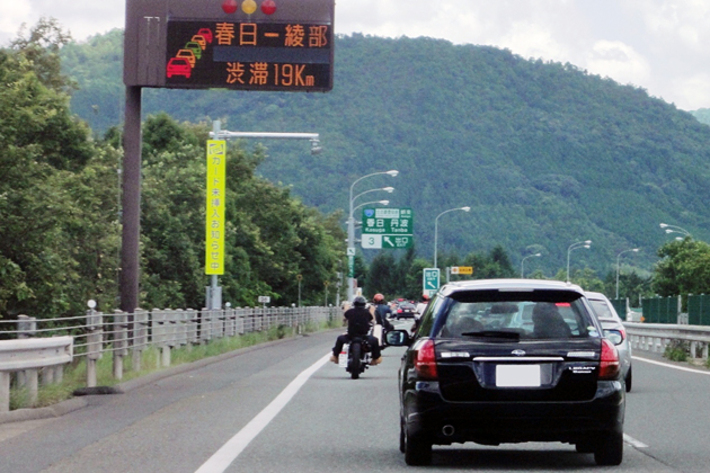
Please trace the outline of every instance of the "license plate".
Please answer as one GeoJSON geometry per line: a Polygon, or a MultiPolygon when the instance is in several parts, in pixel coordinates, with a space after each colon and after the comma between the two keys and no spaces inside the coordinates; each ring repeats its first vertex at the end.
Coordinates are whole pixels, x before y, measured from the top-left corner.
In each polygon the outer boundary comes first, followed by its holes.
{"type": "Polygon", "coordinates": [[[540,365],[496,365],[496,387],[541,387],[541,372],[540,365]]]}
{"type": "Polygon", "coordinates": [[[348,350],[349,346],[347,343],[340,352],[338,362],[339,360],[339,366],[343,368],[347,368],[348,356],[348,350]]]}

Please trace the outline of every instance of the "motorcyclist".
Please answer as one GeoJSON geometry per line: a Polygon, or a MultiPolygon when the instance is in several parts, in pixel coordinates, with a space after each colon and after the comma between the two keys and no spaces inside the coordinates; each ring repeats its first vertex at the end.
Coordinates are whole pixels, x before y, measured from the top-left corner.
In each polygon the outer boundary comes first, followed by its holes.
{"type": "Polygon", "coordinates": [[[338,357],[345,343],[349,343],[352,337],[360,337],[367,340],[371,350],[372,360],[370,364],[374,366],[382,362],[381,352],[379,344],[376,338],[369,334],[371,326],[374,322],[373,316],[366,307],[367,303],[366,299],[362,296],[356,296],[353,301],[353,307],[345,312],[344,316],[348,324],[347,333],[339,336],[336,341],[330,361],[338,363],[338,357]]]}
{"type": "Polygon", "coordinates": [[[384,296],[378,292],[373,298],[373,302],[375,306],[375,313],[376,323],[382,325],[385,332],[389,331],[394,329],[394,327],[388,319],[388,317],[392,315],[392,311],[390,307],[386,304],[384,296]]]}
{"type": "Polygon", "coordinates": [[[428,305],[430,299],[428,295],[426,293],[422,295],[421,299],[416,306],[416,310],[417,314],[416,318],[421,318],[428,305]]]}

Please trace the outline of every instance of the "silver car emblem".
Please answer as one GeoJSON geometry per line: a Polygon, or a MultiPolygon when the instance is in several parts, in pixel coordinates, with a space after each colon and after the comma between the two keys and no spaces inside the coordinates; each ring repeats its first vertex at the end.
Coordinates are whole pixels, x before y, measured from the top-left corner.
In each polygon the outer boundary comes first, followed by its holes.
{"type": "Polygon", "coordinates": [[[517,349],[512,351],[512,354],[516,356],[525,356],[526,354],[527,353],[523,350],[521,349],[517,349]]]}

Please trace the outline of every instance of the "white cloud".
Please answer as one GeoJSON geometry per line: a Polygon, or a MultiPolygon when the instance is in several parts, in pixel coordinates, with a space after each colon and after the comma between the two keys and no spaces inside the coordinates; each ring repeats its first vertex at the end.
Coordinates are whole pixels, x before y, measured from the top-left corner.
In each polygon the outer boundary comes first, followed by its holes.
{"type": "Polygon", "coordinates": [[[497,41],[498,44],[525,58],[541,58],[554,61],[566,62],[570,56],[570,52],[565,45],[553,37],[553,31],[546,26],[525,21],[517,21],[512,24],[508,33],[497,41]]]}
{"type": "Polygon", "coordinates": [[[10,39],[15,37],[21,24],[30,20],[31,16],[31,8],[28,1],[17,0],[19,1],[6,1],[0,2],[0,46],[7,42],[5,38],[10,39]]]}
{"type": "Polygon", "coordinates": [[[40,18],[55,18],[64,31],[69,31],[74,39],[83,40],[92,35],[106,32],[114,28],[122,28],[125,23],[125,0],[0,0],[0,46],[6,45],[8,41],[16,37],[21,24],[25,23],[29,27],[36,25],[40,18]]]}
{"type": "Polygon", "coordinates": [[[679,108],[687,110],[693,110],[699,108],[696,104],[706,104],[703,108],[710,108],[710,73],[701,73],[691,77],[678,79],[671,84],[671,91],[667,98],[667,100],[675,103],[679,108]]]}
{"type": "Polygon", "coordinates": [[[650,67],[646,59],[635,51],[634,48],[620,41],[609,41],[604,40],[595,42],[587,58],[585,66],[591,73],[609,77],[622,84],[632,84],[638,86],[642,86],[647,83],[650,77],[650,67]]]}
{"type": "Polygon", "coordinates": [[[697,51],[707,50],[707,45],[710,38],[710,3],[705,0],[665,0],[659,1],[635,0],[636,8],[642,14],[649,33],[654,36],[650,40],[669,45],[679,41],[682,48],[691,48],[697,51]]]}
{"type": "MultiPolygon", "coordinates": [[[[710,99],[703,92],[703,79],[710,63],[710,0],[336,0],[335,32],[347,34],[358,32],[370,35],[444,38],[457,44],[482,44],[506,48],[523,57],[572,63],[593,73],[608,76],[621,83],[629,83],[646,88],[651,94],[675,102],[679,107],[689,109],[710,108],[710,99]]],[[[40,17],[53,17],[78,40],[124,26],[125,0],[0,0],[0,47],[15,38],[20,24],[35,25],[40,17]]]]}

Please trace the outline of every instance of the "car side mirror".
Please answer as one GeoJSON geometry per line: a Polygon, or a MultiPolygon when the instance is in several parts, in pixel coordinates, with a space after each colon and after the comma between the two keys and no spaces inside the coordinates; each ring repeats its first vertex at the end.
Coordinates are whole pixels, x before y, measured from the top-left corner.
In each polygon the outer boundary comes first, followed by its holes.
{"type": "Polygon", "coordinates": [[[404,330],[393,330],[386,333],[385,340],[388,346],[408,346],[410,343],[410,338],[408,332],[404,330]]]}
{"type": "Polygon", "coordinates": [[[616,346],[620,345],[623,341],[624,339],[622,334],[620,331],[612,329],[607,329],[605,330],[604,331],[604,336],[608,339],[616,346]]]}

